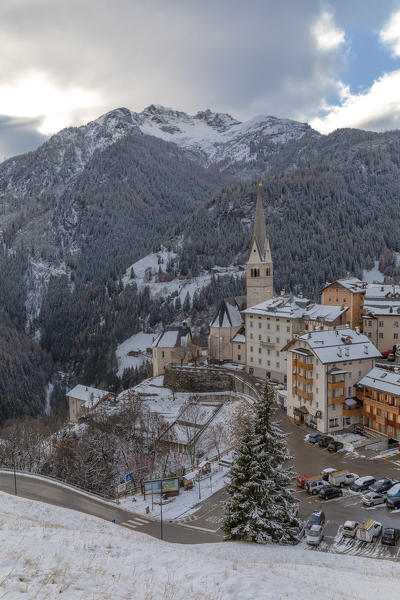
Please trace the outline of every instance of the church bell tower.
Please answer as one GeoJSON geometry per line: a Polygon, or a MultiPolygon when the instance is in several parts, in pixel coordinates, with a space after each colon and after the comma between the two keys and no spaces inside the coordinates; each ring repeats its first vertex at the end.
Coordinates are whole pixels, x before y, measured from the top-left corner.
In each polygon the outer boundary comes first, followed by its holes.
{"type": "Polygon", "coordinates": [[[274,296],[273,285],[273,265],[269,241],[266,231],[266,227],[261,193],[262,183],[260,183],[258,189],[254,227],[253,234],[250,243],[249,255],[246,268],[247,308],[251,307],[270,299],[274,296]]]}

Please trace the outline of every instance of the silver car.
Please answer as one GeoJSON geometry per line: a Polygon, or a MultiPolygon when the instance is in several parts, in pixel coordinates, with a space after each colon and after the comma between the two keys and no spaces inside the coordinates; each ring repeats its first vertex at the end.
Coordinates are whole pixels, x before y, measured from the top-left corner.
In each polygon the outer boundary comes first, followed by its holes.
{"type": "Polygon", "coordinates": [[[376,492],[369,492],[363,495],[362,496],[362,501],[364,505],[369,506],[373,506],[385,503],[386,501],[386,495],[376,492]]]}

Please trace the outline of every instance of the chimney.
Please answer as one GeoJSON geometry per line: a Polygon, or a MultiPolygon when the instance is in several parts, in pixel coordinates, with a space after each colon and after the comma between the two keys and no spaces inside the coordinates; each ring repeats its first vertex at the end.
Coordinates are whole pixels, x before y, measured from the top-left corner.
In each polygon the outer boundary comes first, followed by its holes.
{"type": "Polygon", "coordinates": [[[346,347],[345,350],[345,355],[348,356],[349,356],[349,347],[346,347]]]}
{"type": "Polygon", "coordinates": [[[339,347],[337,349],[337,355],[340,357],[342,357],[342,349],[343,348],[339,347]]]}
{"type": "Polygon", "coordinates": [[[368,344],[364,344],[364,353],[367,354],[368,354],[368,344]]]}

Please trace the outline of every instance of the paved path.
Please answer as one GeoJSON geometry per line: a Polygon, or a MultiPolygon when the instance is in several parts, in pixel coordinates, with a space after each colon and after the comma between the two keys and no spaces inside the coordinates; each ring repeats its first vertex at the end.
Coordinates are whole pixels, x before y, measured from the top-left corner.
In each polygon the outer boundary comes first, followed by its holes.
{"type": "MultiPolygon", "coordinates": [[[[117,525],[123,526],[131,530],[136,530],[160,539],[160,521],[152,520],[142,515],[122,509],[116,504],[102,501],[93,496],[52,482],[47,480],[21,474],[17,474],[17,492],[19,496],[78,511],[101,518],[110,522],[114,520],[117,525]]],[[[167,522],[163,523],[163,539],[169,542],[189,544],[207,543],[221,541],[221,535],[216,533],[210,528],[195,528],[189,527],[185,524],[167,522]]],[[[14,495],[14,476],[12,472],[0,472],[0,490],[14,495]]]]}

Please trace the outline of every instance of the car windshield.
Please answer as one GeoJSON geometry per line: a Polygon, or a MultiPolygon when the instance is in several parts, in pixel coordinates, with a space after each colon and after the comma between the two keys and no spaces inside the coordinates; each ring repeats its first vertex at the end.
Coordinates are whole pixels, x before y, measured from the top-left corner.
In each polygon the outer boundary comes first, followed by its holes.
{"type": "Polygon", "coordinates": [[[312,531],[312,530],[309,532],[309,536],[314,537],[318,537],[320,533],[319,531],[312,531]]]}
{"type": "Polygon", "coordinates": [[[348,531],[352,531],[353,529],[353,527],[351,526],[344,526],[344,530],[348,531]]]}

